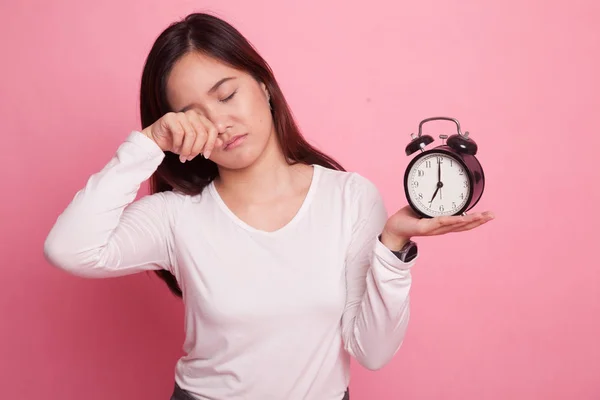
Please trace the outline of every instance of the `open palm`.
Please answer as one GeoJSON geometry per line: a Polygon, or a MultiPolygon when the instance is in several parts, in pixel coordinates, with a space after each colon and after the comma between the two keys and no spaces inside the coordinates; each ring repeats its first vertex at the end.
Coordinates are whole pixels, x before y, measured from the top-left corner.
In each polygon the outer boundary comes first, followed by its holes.
{"type": "Polygon", "coordinates": [[[449,233],[465,231],[473,229],[482,225],[494,218],[494,215],[490,212],[475,213],[463,216],[445,216],[430,218],[420,218],[408,205],[395,213],[387,221],[385,230],[390,234],[398,238],[408,238],[420,236],[428,236],[441,235],[449,233]]]}

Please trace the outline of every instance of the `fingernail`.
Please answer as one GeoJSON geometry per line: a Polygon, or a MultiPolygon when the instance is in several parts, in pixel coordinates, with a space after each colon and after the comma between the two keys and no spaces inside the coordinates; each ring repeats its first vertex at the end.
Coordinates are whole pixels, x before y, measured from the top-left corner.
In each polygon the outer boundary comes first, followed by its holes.
{"type": "Polygon", "coordinates": [[[179,158],[181,163],[185,163],[186,159],[183,155],[180,155],[179,158]]]}
{"type": "Polygon", "coordinates": [[[204,153],[204,158],[208,159],[210,157],[211,151],[209,150],[204,153]]]}

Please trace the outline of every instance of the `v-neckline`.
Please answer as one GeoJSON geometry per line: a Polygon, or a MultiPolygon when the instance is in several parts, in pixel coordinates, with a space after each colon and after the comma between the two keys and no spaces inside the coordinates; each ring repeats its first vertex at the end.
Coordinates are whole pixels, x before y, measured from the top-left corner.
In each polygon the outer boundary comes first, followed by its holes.
{"type": "Polygon", "coordinates": [[[273,231],[268,231],[259,229],[252,226],[247,223],[235,214],[227,205],[218,192],[215,186],[214,179],[209,185],[209,190],[214,199],[223,212],[235,223],[239,226],[248,231],[264,235],[277,235],[282,233],[294,226],[303,216],[313,200],[320,176],[322,167],[316,164],[312,164],[313,172],[309,188],[301,205],[291,220],[281,227],[273,231]]]}

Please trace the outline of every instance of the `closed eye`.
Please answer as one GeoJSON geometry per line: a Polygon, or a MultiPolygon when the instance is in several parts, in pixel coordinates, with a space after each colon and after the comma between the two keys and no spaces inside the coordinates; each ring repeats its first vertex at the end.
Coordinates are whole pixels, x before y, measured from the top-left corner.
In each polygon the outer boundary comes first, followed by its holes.
{"type": "Polygon", "coordinates": [[[236,89],[233,93],[224,99],[220,100],[223,103],[225,103],[232,99],[237,92],[237,91],[236,89]]]}

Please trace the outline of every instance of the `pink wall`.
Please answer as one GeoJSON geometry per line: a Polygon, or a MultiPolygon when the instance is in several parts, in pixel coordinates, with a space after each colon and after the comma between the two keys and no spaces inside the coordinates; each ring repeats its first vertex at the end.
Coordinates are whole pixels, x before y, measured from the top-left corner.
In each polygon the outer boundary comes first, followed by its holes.
{"type": "MultiPolygon", "coordinates": [[[[413,316],[406,343],[392,363],[379,372],[368,372],[355,365],[352,392],[353,400],[600,399],[600,263],[597,258],[600,197],[599,128],[600,10],[597,1],[413,1],[337,2],[225,1],[200,2],[201,6],[229,19],[251,39],[271,63],[308,137],[351,168],[369,177],[380,187],[391,210],[404,204],[401,177],[408,160],[402,150],[421,119],[437,114],[457,117],[478,142],[488,185],[479,209],[494,209],[497,219],[480,230],[459,235],[421,240],[422,258],[414,273],[413,316]]],[[[42,259],[42,243],[55,218],[90,174],[102,167],[128,132],[138,127],[137,90],[143,60],[155,36],[173,19],[192,11],[199,1],[84,1],[64,0],[60,2],[4,2],[0,8],[2,62],[0,66],[1,175],[0,242],[3,287],[0,294],[0,399],[168,399],[172,385],[173,365],[180,352],[183,310],[161,282],[148,274],[103,281],[80,280],[53,269],[42,259]]]]}

